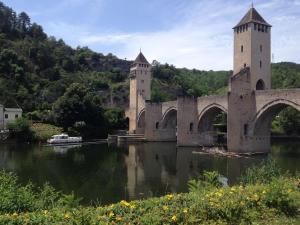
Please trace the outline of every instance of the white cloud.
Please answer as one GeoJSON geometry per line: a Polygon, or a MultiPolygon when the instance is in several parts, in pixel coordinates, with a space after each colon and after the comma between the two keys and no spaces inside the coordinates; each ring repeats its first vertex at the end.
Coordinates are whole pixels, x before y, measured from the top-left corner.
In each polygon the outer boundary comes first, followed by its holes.
{"type": "MultiPolygon", "coordinates": [[[[212,0],[210,1],[201,1],[196,4],[190,5],[180,5],[177,10],[183,10],[177,13],[182,16],[178,23],[164,30],[149,32],[113,32],[105,31],[100,34],[86,30],[89,29],[62,23],[54,23],[50,24],[51,34],[65,39],[73,45],[86,45],[95,50],[106,53],[111,52],[121,58],[134,59],[141,47],[149,61],[157,60],[163,63],[166,62],[180,67],[221,70],[222,69],[232,69],[233,49],[233,33],[231,28],[239,21],[246,12],[249,7],[245,2],[243,5],[230,1],[212,0]]],[[[295,6],[299,1],[288,2],[284,0],[261,1],[257,6],[258,11],[273,25],[272,37],[273,51],[276,61],[291,61],[300,62],[300,48],[298,42],[300,39],[300,30],[299,32],[300,18],[296,12],[300,10],[299,6],[295,6]]]]}

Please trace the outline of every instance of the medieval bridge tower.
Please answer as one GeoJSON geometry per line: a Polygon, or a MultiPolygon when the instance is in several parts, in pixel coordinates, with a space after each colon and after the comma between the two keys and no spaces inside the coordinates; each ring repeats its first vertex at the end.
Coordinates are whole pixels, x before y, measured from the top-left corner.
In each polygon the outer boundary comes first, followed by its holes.
{"type": "Polygon", "coordinates": [[[252,7],[237,25],[233,28],[234,32],[234,62],[233,75],[229,81],[228,104],[228,148],[234,151],[249,151],[256,145],[261,145],[262,147],[266,144],[260,139],[263,137],[253,137],[250,130],[252,125],[251,123],[257,111],[256,106],[256,90],[267,90],[271,89],[271,25],[267,23],[257,11],[252,7]]]}
{"type": "Polygon", "coordinates": [[[130,107],[126,113],[130,120],[129,133],[144,135],[146,141],[177,141],[177,146],[210,146],[216,143],[216,130],[214,125],[216,116],[221,113],[227,114],[227,146],[229,151],[240,152],[268,152],[271,146],[270,135],[271,121],[284,108],[290,106],[300,111],[300,89],[271,90],[271,25],[265,21],[261,15],[252,7],[234,28],[234,62],[233,75],[229,78],[228,91],[226,95],[220,96],[204,96],[196,98],[186,97],[179,97],[176,101],[164,102],[151,102],[151,66],[141,52],[130,68],[130,107]]]}
{"type": "Polygon", "coordinates": [[[129,105],[129,109],[126,114],[129,119],[129,133],[134,134],[142,134],[146,131],[144,130],[145,126],[145,101],[150,100],[151,96],[151,66],[141,51],[131,66],[129,78],[130,78],[130,88],[129,105]]]}

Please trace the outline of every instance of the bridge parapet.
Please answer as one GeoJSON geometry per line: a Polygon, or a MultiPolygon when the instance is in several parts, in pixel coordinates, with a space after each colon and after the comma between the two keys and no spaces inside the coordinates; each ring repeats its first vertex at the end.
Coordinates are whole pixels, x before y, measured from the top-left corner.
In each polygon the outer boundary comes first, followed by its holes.
{"type": "Polygon", "coordinates": [[[257,113],[273,105],[280,104],[284,104],[289,105],[299,110],[300,110],[300,89],[273,89],[269,90],[255,91],[256,99],[256,109],[257,113]]]}
{"type": "Polygon", "coordinates": [[[197,102],[198,116],[200,116],[203,112],[204,111],[211,106],[216,106],[222,108],[227,114],[228,108],[228,99],[226,95],[221,96],[217,95],[212,95],[214,96],[205,96],[197,98],[197,102]]]}
{"type": "Polygon", "coordinates": [[[176,111],[178,106],[177,101],[169,101],[167,102],[162,102],[162,116],[168,111],[171,109],[176,109],[176,111]]]}

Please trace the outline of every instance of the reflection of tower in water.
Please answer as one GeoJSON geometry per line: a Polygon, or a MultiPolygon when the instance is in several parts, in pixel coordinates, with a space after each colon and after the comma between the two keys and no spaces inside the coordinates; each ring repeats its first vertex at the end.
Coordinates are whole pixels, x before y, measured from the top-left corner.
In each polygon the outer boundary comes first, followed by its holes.
{"type": "Polygon", "coordinates": [[[134,145],[129,145],[128,148],[128,155],[125,159],[125,160],[127,167],[127,189],[129,197],[129,199],[134,199],[138,197],[138,196],[135,195],[137,194],[136,187],[138,186],[138,182],[141,183],[145,182],[144,181],[144,170],[138,164],[138,156],[137,152],[138,150],[138,146],[134,145]]]}
{"type": "Polygon", "coordinates": [[[133,144],[128,146],[129,151],[128,155],[125,160],[127,165],[127,188],[129,199],[148,197],[161,195],[161,193],[166,193],[171,191],[175,191],[173,187],[176,186],[176,148],[175,144],[155,143],[147,143],[143,144],[133,144]]]}

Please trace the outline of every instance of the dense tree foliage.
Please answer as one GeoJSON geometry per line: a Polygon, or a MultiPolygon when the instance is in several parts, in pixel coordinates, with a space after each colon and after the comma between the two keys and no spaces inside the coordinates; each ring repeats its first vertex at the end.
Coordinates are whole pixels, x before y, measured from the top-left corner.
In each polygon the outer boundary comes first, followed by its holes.
{"type": "MultiPolygon", "coordinates": [[[[62,126],[66,129],[80,133],[92,124],[90,117],[96,115],[95,119],[112,125],[104,130],[125,126],[123,118],[123,111],[128,106],[129,88],[128,76],[131,61],[122,60],[111,54],[105,55],[94,52],[86,47],[78,47],[74,49],[65,44],[63,40],[46,35],[41,26],[31,21],[30,17],[24,11],[18,14],[13,10],[0,2],[0,103],[10,106],[19,105],[30,119],[62,126]],[[88,114],[78,116],[79,112],[88,114]],[[99,114],[92,114],[99,109],[99,114]],[[114,109],[117,105],[120,108],[114,109]]],[[[175,100],[178,95],[202,96],[216,94],[225,94],[227,90],[228,79],[233,71],[211,71],[191,70],[184,68],[180,69],[168,64],[161,64],[155,61],[152,68],[152,101],[164,101],[175,100]]],[[[272,65],[272,88],[300,88],[300,65],[293,63],[278,63],[272,65]]],[[[286,109],[276,119],[276,126],[285,132],[293,130],[300,130],[300,120],[291,109],[286,109]]]]}

